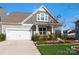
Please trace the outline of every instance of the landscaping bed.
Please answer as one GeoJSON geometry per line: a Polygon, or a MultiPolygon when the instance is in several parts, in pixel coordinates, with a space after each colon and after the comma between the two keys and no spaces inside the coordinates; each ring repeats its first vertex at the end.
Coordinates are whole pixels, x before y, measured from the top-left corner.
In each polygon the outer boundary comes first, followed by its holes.
{"type": "Polygon", "coordinates": [[[71,46],[79,46],[79,44],[52,44],[54,45],[50,44],[52,45],[48,44],[50,45],[36,45],[38,49],[42,55],[79,55],[79,52],[76,51],[71,48],[71,46]]]}
{"type": "Polygon", "coordinates": [[[61,35],[56,34],[52,34],[48,35],[50,34],[46,35],[42,35],[34,34],[36,35],[32,36],[32,41],[33,39],[34,43],[38,45],[39,44],[59,44],[63,43],[64,44],[65,43],[70,44],[75,43],[79,43],[79,40],[76,40],[68,38],[66,35],[63,35],[59,34],[61,35]]]}
{"type": "Polygon", "coordinates": [[[64,42],[59,41],[55,40],[57,41],[53,40],[49,40],[47,41],[34,41],[35,45],[39,45],[42,44],[40,45],[45,44],[79,44],[79,40],[67,40],[64,42]]]}

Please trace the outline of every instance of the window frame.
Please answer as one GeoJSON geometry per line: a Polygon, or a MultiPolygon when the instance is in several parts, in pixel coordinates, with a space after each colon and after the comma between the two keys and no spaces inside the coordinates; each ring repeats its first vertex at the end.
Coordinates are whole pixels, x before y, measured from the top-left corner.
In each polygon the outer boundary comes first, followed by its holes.
{"type": "Polygon", "coordinates": [[[40,35],[47,35],[43,33],[46,32],[47,32],[47,27],[42,27],[38,28],[40,29],[40,28],[43,30],[41,31],[38,32],[42,34],[40,35]],[[42,29],[46,28],[46,31],[45,31],[42,29]]]}
{"type": "Polygon", "coordinates": [[[36,19],[38,21],[40,21],[48,22],[48,15],[47,15],[43,12],[41,13],[39,13],[39,16],[37,14],[36,19]],[[44,13],[44,20],[41,19],[42,16],[40,15],[42,14],[44,13]],[[39,20],[38,20],[38,16],[39,18],[40,16],[39,20]],[[46,19],[47,16],[47,21],[46,19]]]}

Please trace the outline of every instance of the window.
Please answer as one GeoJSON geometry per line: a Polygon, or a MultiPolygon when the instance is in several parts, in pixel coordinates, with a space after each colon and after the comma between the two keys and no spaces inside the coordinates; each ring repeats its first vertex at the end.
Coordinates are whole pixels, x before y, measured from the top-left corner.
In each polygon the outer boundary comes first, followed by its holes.
{"type": "Polygon", "coordinates": [[[42,20],[44,20],[44,17],[45,13],[40,13],[41,19],[42,20]]]}
{"type": "Polygon", "coordinates": [[[44,12],[42,13],[37,14],[37,21],[47,21],[48,19],[48,17],[44,12]]]}
{"type": "Polygon", "coordinates": [[[39,28],[39,31],[40,35],[46,35],[47,28],[46,27],[44,28],[39,28]]]}
{"type": "Polygon", "coordinates": [[[42,28],[39,28],[39,31],[42,31],[42,28]]]}

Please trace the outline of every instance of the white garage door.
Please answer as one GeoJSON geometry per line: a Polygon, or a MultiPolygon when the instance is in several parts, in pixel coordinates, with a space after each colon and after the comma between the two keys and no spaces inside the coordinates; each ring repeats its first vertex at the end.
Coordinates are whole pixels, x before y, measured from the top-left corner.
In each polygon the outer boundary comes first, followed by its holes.
{"type": "Polygon", "coordinates": [[[31,40],[32,35],[31,32],[32,31],[26,30],[14,30],[10,29],[12,30],[8,29],[10,30],[6,30],[6,39],[9,40],[31,40]]]}

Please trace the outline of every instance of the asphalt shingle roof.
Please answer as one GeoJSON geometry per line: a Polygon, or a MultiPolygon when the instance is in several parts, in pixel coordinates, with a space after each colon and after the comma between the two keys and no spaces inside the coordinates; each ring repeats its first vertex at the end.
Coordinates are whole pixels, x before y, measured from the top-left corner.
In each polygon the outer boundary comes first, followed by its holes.
{"type": "Polygon", "coordinates": [[[21,22],[28,17],[31,13],[12,13],[8,15],[7,15],[4,21],[2,22],[11,23],[20,23],[21,22]]]}

